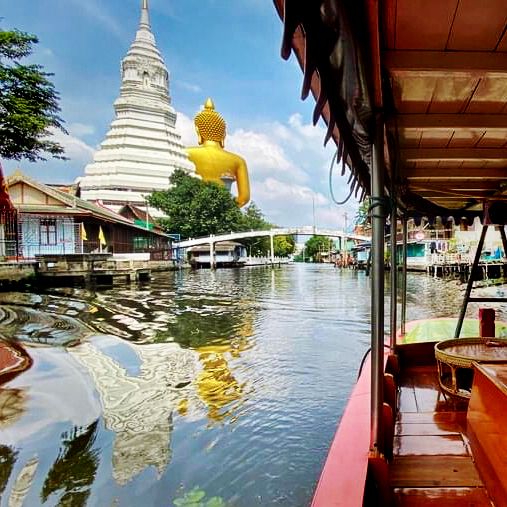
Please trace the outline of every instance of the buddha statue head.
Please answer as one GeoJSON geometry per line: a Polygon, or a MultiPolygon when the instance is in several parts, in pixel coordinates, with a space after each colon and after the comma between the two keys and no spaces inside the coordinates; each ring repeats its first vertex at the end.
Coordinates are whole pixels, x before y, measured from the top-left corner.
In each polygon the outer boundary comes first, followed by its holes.
{"type": "Polygon", "coordinates": [[[209,97],[205,103],[204,108],[196,115],[194,120],[199,146],[187,148],[187,153],[190,161],[194,163],[197,175],[205,181],[211,181],[222,184],[229,190],[235,181],[237,187],[237,195],[236,200],[239,206],[243,206],[250,200],[250,192],[248,172],[245,160],[240,155],[224,150],[224,143],[226,135],[226,123],[224,119],[215,109],[213,101],[209,97]]]}
{"type": "Polygon", "coordinates": [[[211,98],[208,98],[205,103],[204,108],[194,117],[194,122],[198,138],[198,144],[201,145],[206,141],[213,141],[220,144],[223,149],[226,132],[226,123],[222,116],[217,112],[216,112],[214,104],[211,98]]]}

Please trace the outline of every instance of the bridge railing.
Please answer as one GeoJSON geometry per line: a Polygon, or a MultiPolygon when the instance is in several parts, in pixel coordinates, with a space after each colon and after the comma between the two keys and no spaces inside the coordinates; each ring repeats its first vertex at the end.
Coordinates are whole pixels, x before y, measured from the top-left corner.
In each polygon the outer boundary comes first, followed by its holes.
{"type": "Polygon", "coordinates": [[[173,243],[173,248],[188,248],[194,246],[202,245],[210,243],[216,243],[224,241],[232,241],[255,237],[263,237],[291,235],[315,235],[331,237],[342,237],[362,241],[367,241],[372,238],[342,231],[335,231],[327,229],[317,229],[306,225],[305,227],[279,228],[268,230],[254,230],[239,232],[232,232],[228,234],[214,235],[206,237],[196,238],[173,243]]]}
{"type": "MultiPolygon", "coordinates": [[[[247,256],[245,265],[249,266],[260,265],[271,265],[272,261],[271,262],[271,257],[267,256],[247,256]]],[[[275,256],[273,260],[274,264],[286,264],[291,262],[293,260],[289,257],[281,257],[275,256]]]]}

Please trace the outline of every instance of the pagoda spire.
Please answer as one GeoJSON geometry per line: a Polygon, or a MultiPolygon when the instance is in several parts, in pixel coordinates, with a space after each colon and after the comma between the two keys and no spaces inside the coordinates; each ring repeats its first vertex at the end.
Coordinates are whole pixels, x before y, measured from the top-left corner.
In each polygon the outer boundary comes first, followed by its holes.
{"type": "Polygon", "coordinates": [[[142,0],[141,10],[140,27],[143,27],[150,28],[149,9],[148,4],[148,0],[142,0]]]}

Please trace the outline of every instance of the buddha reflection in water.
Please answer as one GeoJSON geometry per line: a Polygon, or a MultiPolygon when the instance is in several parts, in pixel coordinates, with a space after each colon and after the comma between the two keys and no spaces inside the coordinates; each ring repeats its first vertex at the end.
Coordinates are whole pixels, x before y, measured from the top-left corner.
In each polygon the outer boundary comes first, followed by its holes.
{"type": "Polygon", "coordinates": [[[194,121],[198,139],[199,146],[188,148],[187,152],[190,160],[195,164],[197,174],[205,181],[217,182],[224,185],[229,189],[235,181],[238,194],[235,200],[241,208],[250,201],[250,189],[248,172],[245,160],[241,157],[224,149],[224,145],[226,134],[226,123],[220,114],[216,111],[212,100],[208,98],[202,111],[197,114],[194,121]]]}
{"type": "Polygon", "coordinates": [[[244,313],[244,322],[239,329],[238,336],[231,341],[227,340],[220,344],[203,345],[196,348],[202,367],[196,381],[198,395],[208,408],[208,417],[212,420],[218,422],[222,421],[229,416],[233,422],[237,416],[237,406],[230,406],[233,402],[241,400],[246,387],[235,378],[228,363],[227,356],[232,358],[239,357],[240,353],[251,347],[248,339],[252,334],[252,316],[244,313]]]}

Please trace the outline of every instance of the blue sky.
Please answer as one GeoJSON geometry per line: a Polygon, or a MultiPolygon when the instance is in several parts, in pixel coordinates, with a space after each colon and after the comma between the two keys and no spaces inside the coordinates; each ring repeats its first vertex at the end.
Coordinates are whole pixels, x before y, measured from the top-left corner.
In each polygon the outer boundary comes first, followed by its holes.
{"type": "MultiPolygon", "coordinates": [[[[280,58],[282,26],[271,0],[149,0],[152,29],[169,71],[172,103],[178,113],[178,128],[186,145],[194,145],[196,141],[191,120],[209,95],[225,118],[228,126],[226,148],[242,155],[248,163],[252,185],[252,198],[261,208],[268,219],[280,225],[312,225],[314,202],[316,225],[324,227],[334,227],[343,225],[343,213],[348,212],[350,222],[357,204],[353,202],[339,208],[331,203],[328,181],[329,166],[334,146],[323,147],[324,125],[311,126],[313,98],[303,102],[299,99],[302,74],[293,56],[288,63],[280,58]]],[[[53,81],[61,97],[62,116],[71,135],[58,136],[71,160],[36,163],[2,161],[7,175],[19,166],[24,172],[45,182],[69,182],[81,175],[107,131],[114,114],[112,105],[120,91],[120,63],[134,37],[138,25],[141,0],[20,0],[11,3],[4,0],[0,13],[2,29],[16,28],[36,34],[40,41],[32,60],[43,65],[46,71],[54,73],[53,81]]],[[[337,176],[334,192],[339,200],[346,191],[345,182],[337,176]]]]}

